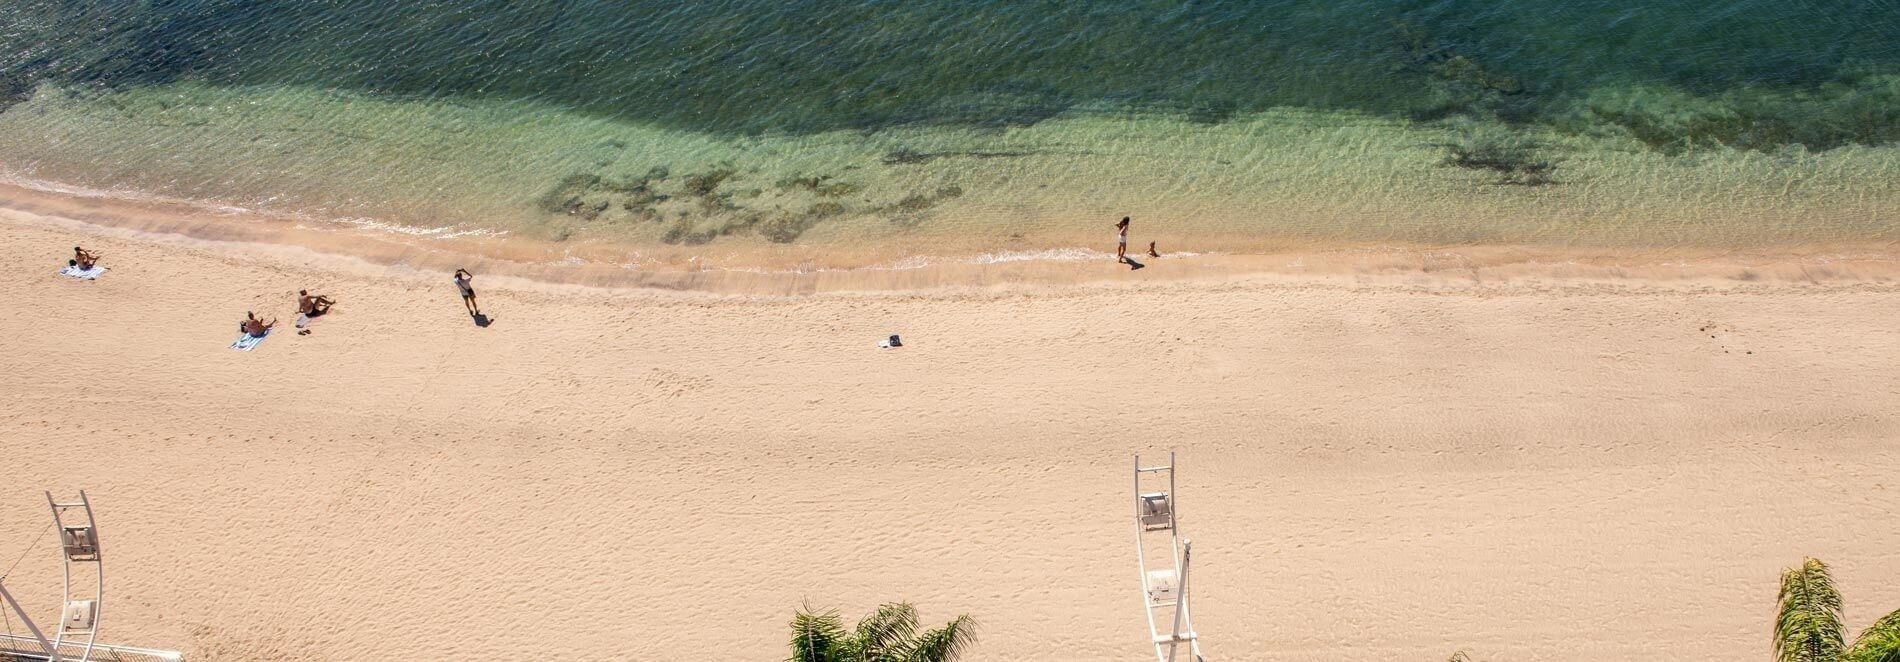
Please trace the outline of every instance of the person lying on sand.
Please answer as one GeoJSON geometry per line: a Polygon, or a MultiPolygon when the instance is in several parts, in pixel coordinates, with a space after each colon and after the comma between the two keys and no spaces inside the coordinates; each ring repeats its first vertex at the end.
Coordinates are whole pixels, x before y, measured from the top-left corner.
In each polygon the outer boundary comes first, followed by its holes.
{"type": "Polygon", "coordinates": [[[97,254],[87,251],[80,247],[74,246],[74,259],[68,263],[69,265],[78,267],[83,270],[91,270],[96,262],[101,256],[97,254]]]}
{"type": "Polygon", "coordinates": [[[300,290],[298,301],[300,314],[313,318],[326,313],[335,302],[326,296],[320,295],[309,295],[307,290],[300,290]]]}
{"type": "Polygon", "coordinates": [[[255,317],[253,312],[247,311],[247,319],[242,325],[243,332],[249,336],[261,338],[275,325],[276,321],[274,318],[269,322],[264,322],[255,317]]]}
{"type": "Polygon", "coordinates": [[[1157,258],[1161,256],[1156,249],[1156,242],[1151,241],[1148,250],[1147,255],[1152,258],[1157,258]]]}

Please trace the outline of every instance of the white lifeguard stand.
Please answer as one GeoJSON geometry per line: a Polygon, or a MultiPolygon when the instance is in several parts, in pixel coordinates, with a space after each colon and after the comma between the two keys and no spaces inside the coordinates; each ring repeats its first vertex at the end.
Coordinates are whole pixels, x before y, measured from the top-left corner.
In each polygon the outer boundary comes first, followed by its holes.
{"type": "Polygon", "coordinates": [[[82,489],[74,502],[59,502],[47,491],[45,495],[58,532],[63,568],[62,610],[60,622],[50,640],[0,583],[0,600],[19,617],[31,638],[0,633],[0,656],[13,660],[40,662],[146,661],[159,662],[183,662],[182,655],[176,652],[97,644],[103,601],[103,566],[99,534],[88,497],[82,489]]]}
{"type": "Polygon", "coordinates": [[[1139,455],[1135,456],[1134,485],[1134,518],[1138,562],[1145,610],[1150,629],[1150,640],[1158,662],[1175,662],[1178,649],[1185,645],[1194,662],[1203,662],[1202,652],[1192,625],[1188,593],[1188,574],[1192,542],[1179,536],[1175,495],[1175,455],[1171,452],[1166,466],[1142,467],[1139,455]],[[1166,565],[1150,564],[1150,557],[1167,559],[1166,565]],[[1163,621],[1171,623],[1167,632],[1160,629],[1163,621]]]}

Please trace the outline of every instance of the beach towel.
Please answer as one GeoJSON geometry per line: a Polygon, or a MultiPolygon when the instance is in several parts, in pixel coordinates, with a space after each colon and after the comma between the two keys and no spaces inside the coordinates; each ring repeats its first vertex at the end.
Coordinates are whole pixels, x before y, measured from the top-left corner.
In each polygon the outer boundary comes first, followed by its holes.
{"type": "Polygon", "coordinates": [[[264,336],[252,336],[247,333],[241,334],[240,338],[231,344],[230,348],[234,350],[243,351],[249,351],[253,349],[272,333],[275,329],[265,330],[264,336]]]}
{"type": "Polygon", "coordinates": [[[68,265],[60,271],[60,275],[87,280],[94,280],[107,271],[106,267],[95,265],[89,270],[82,269],[75,265],[68,265]]]}

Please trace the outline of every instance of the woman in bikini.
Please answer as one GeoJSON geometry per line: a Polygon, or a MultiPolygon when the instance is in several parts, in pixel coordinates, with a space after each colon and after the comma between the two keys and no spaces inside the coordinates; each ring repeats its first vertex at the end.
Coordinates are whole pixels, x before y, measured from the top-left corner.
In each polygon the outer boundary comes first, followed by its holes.
{"type": "Polygon", "coordinates": [[[1117,250],[1117,263],[1126,263],[1127,259],[1125,255],[1127,247],[1128,236],[1128,232],[1131,221],[1130,217],[1125,216],[1121,221],[1116,224],[1118,245],[1117,250]]]}

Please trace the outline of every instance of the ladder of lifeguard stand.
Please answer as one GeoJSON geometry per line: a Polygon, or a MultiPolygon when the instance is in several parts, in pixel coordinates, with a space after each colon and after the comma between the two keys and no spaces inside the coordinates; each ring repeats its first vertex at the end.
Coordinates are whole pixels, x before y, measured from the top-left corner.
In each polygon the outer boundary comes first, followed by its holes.
{"type": "Polygon", "coordinates": [[[90,659],[98,633],[103,599],[103,570],[98,532],[90,504],[85,492],[80,490],[77,502],[57,502],[49,491],[45,494],[59,532],[63,561],[63,593],[61,622],[55,629],[53,659],[58,660],[57,648],[69,640],[83,648],[78,662],[85,662],[90,659]],[[86,591],[84,579],[86,574],[91,574],[91,589],[86,591]],[[75,573],[77,569],[82,588],[75,590],[75,573]]]}
{"type": "Polygon", "coordinates": [[[1171,451],[1168,466],[1144,467],[1136,454],[1134,476],[1134,517],[1138,563],[1143,591],[1144,606],[1150,628],[1150,640],[1158,662],[1175,662],[1178,648],[1185,644],[1194,662],[1201,662],[1202,654],[1192,625],[1188,594],[1188,572],[1191,555],[1191,542],[1180,537],[1176,516],[1174,455],[1171,451]],[[1147,558],[1151,547],[1167,556],[1167,567],[1151,568],[1147,558]],[[1169,622],[1169,629],[1164,633],[1157,616],[1169,622]],[[1165,474],[1165,490],[1160,489],[1161,475],[1165,474]]]}

